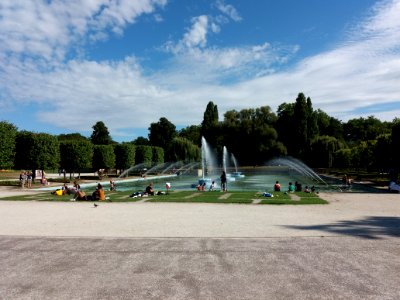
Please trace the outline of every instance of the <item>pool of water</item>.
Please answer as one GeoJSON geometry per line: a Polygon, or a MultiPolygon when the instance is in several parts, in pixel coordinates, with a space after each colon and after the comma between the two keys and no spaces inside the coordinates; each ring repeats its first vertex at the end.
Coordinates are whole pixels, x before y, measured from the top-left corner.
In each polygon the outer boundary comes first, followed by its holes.
{"type": "MultiPolygon", "coordinates": [[[[261,192],[268,191],[272,191],[276,181],[279,181],[282,187],[281,191],[287,191],[289,183],[297,181],[301,184],[303,188],[308,185],[310,187],[314,185],[319,191],[346,192],[379,192],[379,190],[375,190],[359,184],[354,184],[350,187],[343,187],[338,179],[322,177],[323,181],[318,181],[303,175],[289,168],[283,167],[259,167],[240,170],[244,177],[240,178],[228,178],[228,190],[257,191],[261,192]]],[[[129,190],[136,191],[145,189],[149,182],[153,182],[155,190],[165,190],[165,186],[168,181],[171,185],[172,190],[196,190],[196,187],[201,179],[194,172],[191,174],[186,174],[168,178],[162,178],[156,179],[149,177],[148,179],[134,182],[122,182],[118,183],[118,190],[123,191],[129,190]]],[[[220,187],[220,174],[214,174],[206,177],[206,189],[207,191],[212,181],[215,181],[217,191],[220,187]]]]}

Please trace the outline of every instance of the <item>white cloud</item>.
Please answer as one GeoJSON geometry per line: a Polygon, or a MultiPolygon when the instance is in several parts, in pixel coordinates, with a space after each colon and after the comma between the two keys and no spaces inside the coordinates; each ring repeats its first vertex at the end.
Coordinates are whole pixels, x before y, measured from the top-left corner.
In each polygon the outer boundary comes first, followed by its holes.
{"type": "Polygon", "coordinates": [[[189,32],[185,33],[185,34],[182,41],[185,46],[189,48],[196,47],[198,46],[203,47],[205,46],[207,42],[208,22],[208,17],[204,15],[200,16],[192,19],[192,26],[189,32]]]}
{"type": "Polygon", "coordinates": [[[122,34],[124,28],[127,24],[135,22],[136,18],[143,14],[153,12],[156,7],[165,5],[167,0],[138,0],[134,1],[126,0],[102,0],[82,1],[78,0],[58,1],[34,0],[29,1],[2,0],[0,4],[0,53],[7,53],[38,56],[47,60],[63,59],[67,51],[76,43],[84,42],[86,38],[93,39],[99,38],[104,39],[107,35],[104,29],[109,29],[118,34],[122,34]]]}
{"type": "Polygon", "coordinates": [[[241,21],[243,19],[233,5],[225,4],[223,0],[218,0],[216,3],[217,8],[223,13],[228,16],[233,20],[237,22],[241,21]]]}
{"type": "MultiPolygon", "coordinates": [[[[37,118],[53,125],[78,131],[89,128],[101,118],[112,132],[121,132],[125,128],[144,127],[164,116],[177,125],[200,124],[207,101],[213,101],[218,105],[221,117],[226,110],[270,105],[274,109],[283,102],[292,102],[301,91],[312,98],[314,106],[344,120],[356,116],[354,112],[366,106],[383,102],[400,102],[400,18],[400,0],[386,1],[375,7],[372,15],[350,33],[347,40],[333,49],[305,59],[286,71],[275,71],[297,52],[297,46],[278,47],[268,43],[224,48],[208,47],[207,36],[214,21],[206,15],[195,18],[180,42],[181,47],[166,69],[150,75],[144,75],[140,65],[133,56],[121,61],[106,61],[98,62],[79,59],[63,62],[57,57],[63,57],[74,39],[85,38],[95,34],[108,36],[106,31],[100,29],[106,27],[123,29],[127,22],[134,22],[135,17],[165,3],[161,1],[142,1],[143,5],[129,6],[132,1],[120,1],[108,6],[100,1],[86,1],[82,11],[73,13],[73,5],[79,2],[72,0],[63,6],[58,2],[47,5],[45,1],[23,1],[20,8],[11,8],[15,2],[3,0],[0,5],[0,89],[1,107],[20,106],[30,102],[40,103],[42,109],[37,118]],[[19,25],[11,17],[13,10],[17,10],[19,25]],[[128,5],[131,10],[121,11],[123,5],[128,5]],[[46,68],[49,58],[52,62],[52,68],[46,68]],[[38,24],[33,24],[34,18],[39,18],[38,24]],[[37,13],[37,8],[45,8],[37,13]],[[27,56],[23,60],[19,54],[27,56]]],[[[391,121],[399,112],[395,110],[391,112],[380,112],[374,115],[391,121]]],[[[171,48],[177,45],[171,42],[171,48]]]]}

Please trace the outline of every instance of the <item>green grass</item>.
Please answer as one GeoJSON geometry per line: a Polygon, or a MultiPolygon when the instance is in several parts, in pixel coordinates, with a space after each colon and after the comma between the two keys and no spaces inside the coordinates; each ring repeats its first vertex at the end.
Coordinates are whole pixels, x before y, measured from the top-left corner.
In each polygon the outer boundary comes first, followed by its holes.
{"type": "MultiPolygon", "coordinates": [[[[320,199],[317,194],[298,193],[294,193],[301,198],[297,201],[291,200],[290,195],[282,192],[273,192],[274,197],[268,198],[264,197],[261,193],[253,191],[230,191],[225,193],[217,192],[179,191],[173,191],[168,194],[159,195],[146,197],[130,198],[131,191],[117,192],[112,192],[106,191],[106,196],[110,198],[104,202],[135,202],[139,201],[152,202],[167,202],[190,203],[224,203],[249,204],[254,202],[260,202],[260,204],[292,205],[307,204],[328,204],[325,200],[320,199]]],[[[56,196],[47,191],[48,192],[38,193],[31,195],[25,195],[2,198],[0,200],[17,201],[40,201],[63,202],[69,202],[73,195],[56,196]]]]}
{"type": "Polygon", "coordinates": [[[177,192],[172,192],[167,195],[160,195],[148,198],[147,202],[176,202],[199,203],[251,203],[254,201],[252,199],[256,197],[256,192],[229,192],[225,193],[217,192],[208,192],[186,191],[175,191],[177,192]]]}
{"type": "Polygon", "coordinates": [[[314,193],[297,192],[293,193],[273,192],[274,197],[269,198],[265,198],[261,195],[259,195],[265,199],[261,201],[260,204],[264,204],[285,205],[293,205],[316,204],[328,204],[328,202],[320,198],[318,194],[314,193]],[[295,197],[300,199],[298,200],[294,200],[295,197]],[[293,195],[292,197],[290,196],[293,195]]]}

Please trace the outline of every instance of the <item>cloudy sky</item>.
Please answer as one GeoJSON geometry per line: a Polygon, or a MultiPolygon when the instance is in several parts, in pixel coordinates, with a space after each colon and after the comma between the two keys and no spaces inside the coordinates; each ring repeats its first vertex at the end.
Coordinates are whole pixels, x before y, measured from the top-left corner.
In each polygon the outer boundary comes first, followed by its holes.
{"type": "Polygon", "coordinates": [[[116,141],[130,141],[139,136],[147,136],[150,123],[158,121],[160,117],[166,117],[179,128],[201,123],[206,104],[212,100],[218,107],[221,120],[225,111],[233,109],[252,108],[268,105],[275,111],[280,103],[294,101],[299,92],[303,92],[312,99],[314,107],[342,120],[373,115],[382,120],[392,120],[400,115],[400,0],[338,0],[332,1],[310,0],[53,0],[0,0],[0,120],[11,122],[20,129],[54,134],[77,132],[89,136],[96,121],[103,121],[116,141]]]}

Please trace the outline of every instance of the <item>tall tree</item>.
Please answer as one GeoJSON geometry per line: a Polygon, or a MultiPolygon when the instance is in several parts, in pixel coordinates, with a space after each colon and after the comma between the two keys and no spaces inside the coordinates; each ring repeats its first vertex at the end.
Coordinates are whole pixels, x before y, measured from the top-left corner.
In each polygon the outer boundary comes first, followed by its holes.
{"type": "Polygon", "coordinates": [[[299,93],[296,99],[294,107],[294,130],[292,138],[293,138],[294,142],[297,146],[294,150],[294,154],[296,157],[303,158],[309,141],[308,136],[308,127],[309,109],[304,93],[299,93]]]}
{"type": "Polygon", "coordinates": [[[201,135],[204,136],[208,143],[214,148],[223,148],[219,144],[221,135],[220,132],[219,124],[218,107],[211,100],[207,105],[206,109],[204,113],[203,120],[201,126],[201,135]]]}
{"type": "Polygon", "coordinates": [[[14,163],[15,151],[15,142],[18,130],[13,124],[6,122],[2,121],[0,124],[0,142],[1,140],[0,147],[0,168],[4,169],[8,169],[13,167],[14,163]]]}
{"type": "Polygon", "coordinates": [[[72,172],[78,172],[80,177],[80,169],[88,168],[92,168],[93,148],[92,143],[86,139],[87,140],[72,140],[62,141],[60,144],[60,151],[61,157],[60,166],[68,172],[70,173],[70,178],[72,172]]]}
{"type": "Polygon", "coordinates": [[[108,145],[112,143],[112,140],[109,134],[109,133],[108,129],[102,121],[98,121],[92,128],[93,128],[93,132],[90,138],[92,143],[95,145],[108,145]]]}
{"type": "Polygon", "coordinates": [[[112,145],[97,145],[94,147],[93,158],[93,162],[92,164],[94,169],[97,170],[103,169],[108,170],[115,167],[115,156],[114,149],[112,145]]]}
{"type": "Polygon", "coordinates": [[[44,133],[34,133],[26,131],[22,131],[17,134],[16,143],[16,149],[15,164],[17,168],[35,170],[54,169],[59,167],[60,155],[60,149],[59,142],[56,136],[51,135],[44,133]]]}
{"type": "Polygon", "coordinates": [[[393,125],[391,135],[391,144],[393,151],[393,156],[394,166],[397,170],[397,173],[400,169],[400,156],[398,155],[400,152],[400,119],[396,119],[393,121],[393,125]]]}
{"type": "Polygon", "coordinates": [[[276,116],[267,105],[256,109],[244,109],[240,111],[229,111],[225,113],[223,122],[221,128],[221,134],[224,138],[223,143],[243,164],[262,164],[272,157],[286,153],[286,149],[281,143],[277,141],[277,133],[274,127],[276,120],[276,116]]]}
{"type": "Polygon", "coordinates": [[[130,168],[135,162],[135,147],[136,146],[131,143],[123,143],[115,146],[114,150],[116,158],[116,168],[121,171],[130,168]]]}
{"type": "Polygon", "coordinates": [[[157,146],[163,148],[166,153],[166,157],[169,161],[170,157],[169,152],[170,144],[175,136],[177,135],[176,126],[169,121],[169,120],[163,117],[156,123],[151,123],[149,130],[149,141],[152,146],[157,146]]]}

